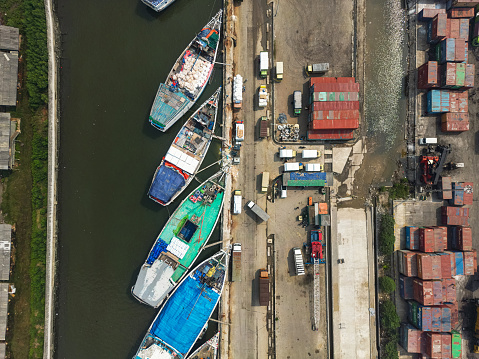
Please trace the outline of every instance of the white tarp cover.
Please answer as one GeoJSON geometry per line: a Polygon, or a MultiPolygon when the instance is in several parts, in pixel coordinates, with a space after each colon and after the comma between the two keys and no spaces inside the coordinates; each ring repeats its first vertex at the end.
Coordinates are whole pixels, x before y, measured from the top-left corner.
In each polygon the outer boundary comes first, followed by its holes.
{"type": "Polygon", "coordinates": [[[279,154],[280,158],[290,158],[294,157],[293,154],[293,150],[289,149],[280,149],[280,153],[279,154]]]}
{"type": "Polygon", "coordinates": [[[175,236],[174,236],[170,243],[167,247],[166,249],[174,255],[180,259],[182,259],[187,252],[189,248],[189,245],[185,243],[181,240],[175,236]]]}
{"type": "Polygon", "coordinates": [[[317,163],[309,163],[305,164],[305,170],[308,172],[320,172],[321,170],[321,164],[317,163]]]}
{"type": "Polygon", "coordinates": [[[243,80],[242,76],[238,74],[234,77],[233,88],[233,100],[235,103],[239,103],[242,101],[242,97],[243,89],[242,91],[243,84],[243,80]]]}
{"type": "Polygon", "coordinates": [[[181,169],[191,174],[195,173],[199,165],[199,160],[191,156],[175,147],[171,146],[165,157],[165,160],[171,163],[181,169]]]}
{"type": "Polygon", "coordinates": [[[303,150],[302,153],[302,158],[317,158],[318,156],[318,151],[316,150],[303,150]]]}
{"type": "Polygon", "coordinates": [[[170,280],[174,272],[174,268],[173,268],[162,260],[155,260],[151,266],[143,265],[141,268],[135,284],[133,288],[133,294],[140,299],[151,306],[157,307],[173,288],[170,280]]]}
{"type": "Polygon", "coordinates": [[[294,162],[290,163],[285,163],[284,166],[284,171],[299,171],[300,167],[299,163],[297,162],[294,162]]]}
{"type": "Polygon", "coordinates": [[[138,352],[136,357],[142,359],[172,359],[175,357],[174,356],[164,349],[158,345],[154,344],[155,345],[152,345],[146,349],[142,349],[138,352]]]}
{"type": "Polygon", "coordinates": [[[264,51],[263,51],[261,52],[260,53],[260,70],[264,70],[268,69],[268,52],[264,51]]]}

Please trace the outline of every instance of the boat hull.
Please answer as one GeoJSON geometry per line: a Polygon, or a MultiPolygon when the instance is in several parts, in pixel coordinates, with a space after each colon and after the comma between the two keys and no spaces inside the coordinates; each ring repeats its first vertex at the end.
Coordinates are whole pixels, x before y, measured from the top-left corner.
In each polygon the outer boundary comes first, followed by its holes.
{"type": "Polygon", "coordinates": [[[164,10],[168,7],[176,1],[174,0],[164,0],[159,2],[158,5],[156,5],[151,1],[146,0],[142,0],[143,3],[148,6],[152,9],[158,12],[160,12],[164,10]]]}

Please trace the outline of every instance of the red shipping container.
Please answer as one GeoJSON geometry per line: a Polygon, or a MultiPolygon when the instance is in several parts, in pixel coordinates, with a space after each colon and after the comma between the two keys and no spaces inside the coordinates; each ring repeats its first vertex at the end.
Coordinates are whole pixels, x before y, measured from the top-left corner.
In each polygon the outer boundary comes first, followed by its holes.
{"type": "MultiPolygon", "coordinates": [[[[469,123],[469,114],[467,113],[457,113],[450,112],[446,113],[441,114],[441,121],[442,123],[450,121],[453,122],[462,122],[469,123]]],[[[448,188],[452,190],[452,187],[448,188]]]]}
{"type": "Polygon", "coordinates": [[[444,252],[443,254],[442,252],[440,256],[441,260],[441,276],[444,280],[445,279],[451,278],[454,274],[452,272],[452,265],[454,258],[451,254],[450,252],[444,252]]]}
{"type": "Polygon", "coordinates": [[[328,102],[313,102],[313,111],[337,110],[359,110],[359,102],[357,101],[350,101],[346,102],[342,101],[332,101],[328,102]]]}
{"type": "Polygon", "coordinates": [[[477,270],[477,265],[474,260],[477,254],[475,251],[465,251],[467,252],[463,252],[464,270],[464,275],[474,275],[477,270]]]}
{"type": "Polygon", "coordinates": [[[458,303],[456,302],[452,303],[448,303],[441,306],[441,307],[448,308],[450,309],[451,313],[451,328],[453,328],[453,329],[457,327],[459,323],[458,314],[458,303]]]}
{"type": "Polygon", "coordinates": [[[464,205],[472,205],[473,203],[473,183],[471,182],[464,182],[463,185],[464,189],[464,193],[463,200],[464,205]]]}
{"type": "Polygon", "coordinates": [[[309,130],[307,134],[308,140],[346,140],[353,139],[354,137],[354,130],[309,130]]]}
{"type": "Polygon", "coordinates": [[[456,302],[456,282],[454,278],[450,278],[448,279],[444,279],[442,280],[443,290],[443,297],[445,302],[452,303],[456,302]]]}
{"type": "Polygon", "coordinates": [[[470,128],[470,124],[468,123],[452,121],[447,121],[449,122],[445,122],[441,123],[441,131],[444,132],[461,132],[468,131],[470,128]]]}
{"type": "Polygon", "coordinates": [[[465,54],[467,44],[465,39],[461,39],[457,38],[455,40],[455,62],[462,62],[466,61],[465,54]]]}
{"type": "Polygon", "coordinates": [[[332,77],[311,77],[310,80],[310,87],[311,87],[316,84],[332,83],[336,83],[337,82],[336,78],[332,77]]]}
{"type": "Polygon", "coordinates": [[[472,229],[469,227],[458,227],[457,232],[458,230],[458,247],[457,249],[464,251],[471,251],[472,249],[472,229]]]}
{"type": "Polygon", "coordinates": [[[460,216],[447,216],[443,215],[441,218],[442,220],[442,224],[447,225],[467,226],[469,226],[468,217],[460,216]]]}
{"type": "Polygon", "coordinates": [[[441,355],[442,358],[452,358],[452,338],[451,334],[447,333],[442,333],[441,336],[442,338],[441,355]]]}
{"type": "Polygon", "coordinates": [[[437,61],[429,61],[424,64],[418,68],[418,89],[426,89],[430,88],[439,87],[438,68],[437,61]]]}
{"type": "Polygon", "coordinates": [[[456,63],[453,63],[449,62],[440,66],[440,83],[441,87],[451,87],[456,86],[456,63]]]}
{"type": "Polygon", "coordinates": [[[433,41],[437,41],[443,39],[447,36],[447,15],[445,14],[437,14],[432,21],[432,29],[431,38],[433,41]]]}
{"type": "MultiPolygon", "coordinates": [[[[470,20],[468,19],[460,19],[460,34],[459,38],[464,40],[466,43],[466,49],[467,47],[467,43],[469,39],[469,24],[470,20]]],[[[465,60],[467,61],[467,57],[465,60]]]]}
{"type": "Polygon", "coordinates": [[[442,13],[442,14],[446,13],[446,10],[445,9],[425,8],[423,9],[422,9],[418,15],[419,21],[429,21],[429,20],[434,18],[437,14],[442,13]]]}
{"type": "Polygon", "coordinates": [[[414,300],[424,305],[429,306],[436,305],[440,305],[446,302],[446,298],[443,292],[443,285],[441,280],[436,280],[432,281],[424,280],[416,278],[413,282],[413,290],[414,300]]]}
{"type": "Polygon", "coordinates": [[[448,112],[457,113],[468,113],[468,98],[463,96],[456,93],[450,92],[450,101],[449,103],[450,107],[450,111],[448,112]]]}
{"type": "Polygon", "coordinates": [[[441,262],[441,257],[437,255],[428,253],[417,253],[417,276],[422,279],[428,280],[435,279],[442,279],[441,262]]]}
{"type": "Polygon", "coordinates": [[[435,252],[435,245],[434,230],[430,228],[420,228],[419,231],[419,236],[420,240],[419,247],[420,251],[425,252],[435,252]]]}
{"type": "Polygon", "coordinates": [[[340,110],[338,111],[315,111],[311,112],[310,119],[310,121],[315,120],[320,120],[327,119],[331,120],[336,119],[359,119],[359,111],[357,110],[340,110]]]}
{"type": "Polygon", "coordinates": [[[456,39],[460,38],[460,24],[459,19],[447,19],[447,38],[452,38],[456,39]]]}
{"type": "Polygon", "coordinates": [[[352,119],[348,120],[316,120],[311,122],[310,125],[311,123],[313,128],[309,127],[314,130],[335,129],[357,129],[359,126],[359,121],[357,120],[352,119]]]}
{"type": "Polygon", "coordinates": [[[437,227],[433,227],[434,231],[435,239],[436,243],[435,244],[436,252],[442,252],[447,249],[447,227],[443,226],[435,226],[437,227]]]}
{"type": "Polygon", "coordinates": [[[479,1],[477,0],[452,0],[451,2],[451,6],[454,7],[474,7],[479,4],[479,1]]]}
{"type": "Polygon", "coordinates": [[[465,77],[464,85],[463,89],[473,88],[474,86],[475,66],[474,64],[466,64],[465,77]]]}
{"type": "Polygon", "coordinates": [[[442,206],[441,209],[441,214],[443,215],[452,216],[469,217],[469,208],[462,207],[442,206]]]}
{"type": "Polygon", "coordinates": [[[337,83],[355,83],[355,78],[353,77],[338,77],[337,79],[337,83]]]}
{"type": "Polygon", "coordinates": [[[474,17],[474,8],[470,7],[472,8],[451,8],[448,12],[448,16],[451,18],[459,18],[470,19],[474,17]]]}
{"type": "Polygon", "coordinates": [[[426,354],[431,358],[442,358],[442,335],[439,333],[431,333],[429,332],[425,334],[426,342],[426,354]]]}

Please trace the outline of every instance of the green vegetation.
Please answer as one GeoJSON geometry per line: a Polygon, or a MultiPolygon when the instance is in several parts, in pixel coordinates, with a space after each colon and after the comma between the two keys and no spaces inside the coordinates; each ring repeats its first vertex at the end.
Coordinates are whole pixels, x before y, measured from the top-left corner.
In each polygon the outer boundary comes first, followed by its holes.
{"type": "Polygon", "coordinates": [[[382,215],[380,228],[379,235],[379,249],[382,254],[387,256],[392,254],[394,250],[394,245],[395,241],[394,230],[395,221],[392,215],[386,213],[386,214],[382,215]]]}
{"type": "Polygon", "coordinates": [[[379,277],[379,287],[381,291],[388,294],[393,292],[396,288],[396,284],[393,278],[392,278],[388,276],[383,276],[385,277],[379,277]]]}
{"type": "Polygon", "coordinates": [[[396,312],[396,308],[393,302],[389,299],[380,304],[380,318],[381,328],[386,332],[392,335],[396,335],[396,331],[400,326],[400,319],[396,312]]]}
{"type": "Polygon", "coordinates": [[[389,192],[389,199],[393,200],[400,199],[407,199],[409,196],[410,191],[409,186],[408,180],[406,178],[402,178],[399,182],[394,183],[392,187],[386,187],[384,186],[380,187],[379,192],[383,193],[387,191],[389,192]]]}
{"type": "Polygon", "coordinates": [[[46,238],[47,155],[48,150],[46,110],[48,77],[48,58],[46,34],[46,20],[43,0],[1,0],[0,5],[1,16],[5,24],[20,28],[22,39],[20,52],[22,56],[19,66],[20,83],[24,81],[28,94],[20,89],[16,111],[11,116],[21,118],[21,133],[17,140],[17,157],[19,163],[12,172],[3,174],[5,187],[2,202],[2,209],[6,221],[16,225],[16,233],[14,243],[15,251],[13,281],[17,289],[17,293],[9,308],[13,325],[9,330],[7,352],[8,357],[37,359],[43,357],[45,272],[46,238]]]}
{"type": "Polygon", "coordinates": [[[392,338],[388,338],[386,343],[384,346],[383,352],[381,356],[381,358],[386,359],[397,359],[399,358],[398,354],[397,345],[397,336],[393,336],[392,338]]]}

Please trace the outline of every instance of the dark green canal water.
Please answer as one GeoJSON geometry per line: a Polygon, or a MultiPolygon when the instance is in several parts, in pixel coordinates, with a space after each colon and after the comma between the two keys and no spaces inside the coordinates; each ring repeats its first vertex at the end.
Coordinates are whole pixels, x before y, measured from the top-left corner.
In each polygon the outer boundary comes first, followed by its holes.
{"type": "MultiPolygon", "coordinates": [[[[164,80],[174,62],[192,38],[221,6],[221,1],[179,0],[160,15],[151,11],[138,0],[88,0],[76,1],[58,0],[57,11],[62,33],[60,150],[59,193],[59,282],[56,318],[56,357],[72,359],[101,358],[131,358],[157,311],[139,303],[131,296],[130,291],[139,269],[157,235],[168,218],[168,210],[147,199],[147,191],[155,169],[182,123],[178,123],[165,134],[156,130],[148,124],[147,118],[158,84],[164,80]]],[[[201,103],[212,94],[221,82],[221,66],[215,69],[213,80],[197,103],[201,103]]],[[[215,161],[218,156],[220,145],[216,142],[211,147],[204,166],[215,161]]],[[[215,172],[216,168],[197,175],[202,181],[215,172]]],[[[219,249],[212,248],[205,251],[200,259],[219,249]]],[[[169,208],[171,213],[178,204],[181,198],[169,208]]],[[[217,230],[210,241],[219,239],[217,230]]],[[[183,195],[191,191],[196,181],[183,195]]]]}

